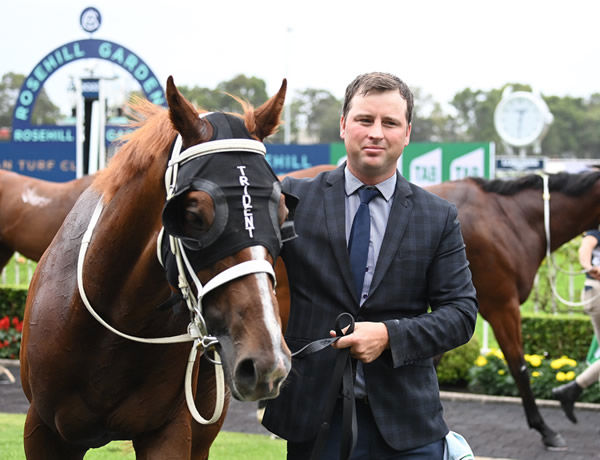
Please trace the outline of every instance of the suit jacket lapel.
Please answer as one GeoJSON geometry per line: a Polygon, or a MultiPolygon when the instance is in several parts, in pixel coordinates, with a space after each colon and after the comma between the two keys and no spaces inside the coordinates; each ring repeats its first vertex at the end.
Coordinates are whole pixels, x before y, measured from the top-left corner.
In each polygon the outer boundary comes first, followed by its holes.
{"type": "Polygon", "coordinates": [[[400,245],[400,242],[405,231],[412,209],[413,204],[409,197],[412,193],[409,182],[397,172],[397,181],[392,205],[385,234],[379,254],[375,270],[370,289],[370,295],[378,287],[386,273],[400,245]]]}
{"type": "Polygon", "coordinates": [[[325,221],[333,252],[341,274],[346,286],[352,294],[357,303],[357,311],[359,300],[355,291],[350,266],[349,254],[348,254],[345,229],[345,199],[344,176],[344,164],[330,173],[327,179],[327,186],[324,192],[325,221]]]}

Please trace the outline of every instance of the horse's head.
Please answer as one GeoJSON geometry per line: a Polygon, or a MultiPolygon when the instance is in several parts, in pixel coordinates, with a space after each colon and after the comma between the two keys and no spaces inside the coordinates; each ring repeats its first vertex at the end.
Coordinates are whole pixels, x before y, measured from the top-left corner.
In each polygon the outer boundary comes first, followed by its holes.
{"type": "Polygon", "coordinates": [[[285,79],[277,94],[257,109],[244,104],[244,117],[221,113],[199,114],[181,94],[170,77],[166,85],[171,123],[179,134],[167,172],[167,201],[163,213],[164,229],[171,239],[164,238],[162,249],[169,280],[172,286],[180,289],[182,276],[191,281],[193,294],[198,296],[199,327],[218,339],[217,348],[223,364],[226,378],[235,397],[244,401],[275,397],[291,366],[290,353],[282,337],[277,300],[275,296],[272,266],[279,252],[289,224],[286,220],[291,208],[289,196],[287,206],[278,181],[265,159],[263,139],[274,132],[279,125],[286,89],[285,79]]]}

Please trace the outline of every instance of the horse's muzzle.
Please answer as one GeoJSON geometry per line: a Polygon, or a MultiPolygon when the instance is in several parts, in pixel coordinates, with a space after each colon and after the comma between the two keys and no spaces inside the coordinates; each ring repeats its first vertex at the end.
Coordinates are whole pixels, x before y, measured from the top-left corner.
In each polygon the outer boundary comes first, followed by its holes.
{"type": "Polygon", "coordinates": [[[257,356],[248,355],[239,360],[236,364],[232,374],[232,378],[234,385],[232,392],[237,399],[252,401],[262,399],[271,399],[278,396],[281,385],[287,376],[291,368],[291,360],[289,354],[282,351],[269,359],[264,356],[256,355],[257,356]]]}

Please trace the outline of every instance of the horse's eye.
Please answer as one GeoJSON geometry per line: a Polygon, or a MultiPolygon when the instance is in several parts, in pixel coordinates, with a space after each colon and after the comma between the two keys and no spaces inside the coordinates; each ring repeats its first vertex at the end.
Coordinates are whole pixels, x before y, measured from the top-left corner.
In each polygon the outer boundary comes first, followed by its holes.
{"type": "Polygon", "coordinates": [[[195,211],[190,210],[186,210],[184,216],[184,217],[186,224],[189,224],[198,227],[200,227],[204,225],[204,220],[202,216],[200,215],[195,211]]]}
{"type": "Polygon", "coordinates": [[[210,226],[207,222],[207,220],[201,211],[196,208],[189,208],[184,211],[183,215],[183,219],[184,231],[189,234],[200,232],[204,232],[208,230],[210,226]]]}
{"type": "Polygon", "coordinates": [[[187,197],[183,204],[181,211],[181,216],[184,233],[190,236],[209,230],[214,220],[214,209],[212,199],[206,194],[202,192],[194,192],[195,194],[187,197]]]}

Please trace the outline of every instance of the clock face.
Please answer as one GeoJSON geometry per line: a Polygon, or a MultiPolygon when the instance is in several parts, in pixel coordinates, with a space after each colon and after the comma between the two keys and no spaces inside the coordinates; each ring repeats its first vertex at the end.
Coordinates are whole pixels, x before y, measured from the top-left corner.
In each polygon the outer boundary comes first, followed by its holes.
{"type": "Polygon", "coordinates": [[[530,93],[513,93],[499,103],[494,116],[494,120],[498,133],[504,141],[514,146],[525,146],[531,144],[538,139],[544,131],[546,124],[546,117],[543,110],[530,93]]]}

